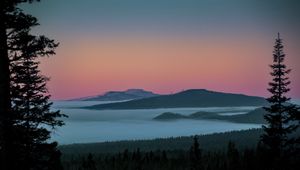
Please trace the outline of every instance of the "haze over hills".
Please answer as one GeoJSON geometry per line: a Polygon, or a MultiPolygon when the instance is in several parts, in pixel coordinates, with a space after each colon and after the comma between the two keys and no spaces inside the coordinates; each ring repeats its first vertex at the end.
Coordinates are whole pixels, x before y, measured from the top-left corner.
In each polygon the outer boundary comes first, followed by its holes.
{"type": "Polygon", "coordinates": [[[266,123],[264,116],[267,112],[262,108],[258,108],[254,110],[244,114],[228,115],[221,115],[220,113],[214,112],[207,112],[203,111],[197,112],[186,116],[177,113],[173,113],[169,112],[163,113],[153,118],[154,120],[165,121],[175,120],[182,119],[194,119],[198,120],[198,119],[202,120],[206,119],[215,120],[223,120],[238,123],[251,123],[262,124],[266,123]]]}
{"type": "Polygon", "coordinates": [[[101,104],[85,107],[83,108],[90,109],[98,109],[102,110],[107,109],[144,109],[165,108],[173,108],[196,107],[227,107],[250,106],[262,106],[267,105],[267,101],[264,98],[255,96],[249,96],[241,94],[237,94],[218,92],[211,91],[203,89],[192,89],[169,95],[163,95],[146,98],[129,101],[116,103],[101,104]]]}
{"type": "Polygon", "coordinates": [[[129,100],[146,98],[150,97],[159,96],[159,94],[156,94],[150,91],[146,91],[142,89],[129,89],[125,91],[109,91],[105,93],[102,95],[87,97],[72,99],[72,101],[116,101],[129,100]]]}

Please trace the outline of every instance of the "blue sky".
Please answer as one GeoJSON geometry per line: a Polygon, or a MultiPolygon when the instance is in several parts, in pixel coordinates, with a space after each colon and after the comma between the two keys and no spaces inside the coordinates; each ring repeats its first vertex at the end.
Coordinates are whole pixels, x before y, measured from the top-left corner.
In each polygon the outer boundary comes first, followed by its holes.
{"type": "Polygon", "coordinates": [[[54,32],[61,32],[61,28],[68,32],[79,32],[86,31],[90,34],[103,34],[107,35],[107,32],[116,33],[135,33],[148,34],[165,33],[196,34],[219,33],[230,34],[248,34],[252,32],[269,32],[271,33],[280,31],[295,35],[299,34],[300,24],[300,2],[296,0],[198,0],[83,0],[44,0],[28,7],[30,12],[39,18],[42,26],[47,28],[54,32]]]}

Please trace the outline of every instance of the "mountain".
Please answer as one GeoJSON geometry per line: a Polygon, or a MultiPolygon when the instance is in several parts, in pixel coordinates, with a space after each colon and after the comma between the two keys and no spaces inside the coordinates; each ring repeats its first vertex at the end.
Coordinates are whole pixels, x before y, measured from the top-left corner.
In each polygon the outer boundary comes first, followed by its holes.
{"type": "Polygon", "coordinates": [[[171,120],[182,119],[187,118],[186,116],[179,114],[170,112],[167,112],[163,113],[159,115],[152,119],[157,120],[171,120]]]}
{"type": "Polygon", "coordinates": [[[199,119],[203,120],[207,119],[214,120],[220,120],[233,122],[238,123],[250,123],[261,124],[265,124],[266,122],[263,117],[266,112],[263,108],[258,108],[245,114],[231,115],[220,115],[219,113],[213,112],[202,112],[204,111],[194,113],[190,115],[186,116],[176,113],[166,112],[168,113],[163,113],[153,118],[153,120],[167,121],[169,120],[188,119],[199,119]]]}
{"type": "Polygon", "coordinates": [[[158,94],[156,94],[150,91],[146,91],[142,89],[129,89],[125,91],[110,91],[105,93],[105,94],[92,97],[87,97],[76,99],[72,99],[74,100],[87,101],[116,101],[129,100],[146,98],[151,97],[158,96],[158,94]]]}
{"type": "Polygon", "coordinates": [[[165,108],[172,108],[193,107],[224,107],[247,106],[262,106],[267,105],[267,101],[261,97],[242,95],[244,94],[235,94],[218,92],[210,91],[203,89],[191,89],[193,90],[188,90],[174,94],[168,95],[163,95],[146,98],[135,100],[123,102],[106,104],[102,104],[85,107],[87,109],[142,109],[165,108]]]}

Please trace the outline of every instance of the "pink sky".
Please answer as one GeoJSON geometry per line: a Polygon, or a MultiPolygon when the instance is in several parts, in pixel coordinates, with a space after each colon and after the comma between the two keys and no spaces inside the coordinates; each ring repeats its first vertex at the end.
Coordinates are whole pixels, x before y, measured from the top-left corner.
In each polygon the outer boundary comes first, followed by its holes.
{"type": "MultiPolygon", "coordinates": [[[[57,49],[57,55],[49,58],[43,59],[41,67],[44,74],[52,78],[48,85],[53,99],[67,99],[79,97],[97,95],[112,90],[125,90],[131,88],[141,88],[158,93],[165,94],[174,93],[185,89],[198,88],[203,88],[216,91],[239,93],[250,95],[268,96],[269,94],[266,89],[270,78],[269,74],[270,70],[268,66],[272,60],[272,55],[274,39],[270,38],[268,39],[259,37],[237,37],[230,40],[223,38],[178,38],[140,37],[101,38],[85,37],[80,39],[80,41],[75,41],[70,38],[62,42],[61,47],[57,49]]],[[[300,63],[299,52],[296,45],[286,40],[285,47],[287,65],[294,70],[290,75],[292,82],[291,86],[292,90],[289,95],[295,98],[299,98],[300,94],[299,90],[300,80],[298,74],[300,70],[296,63],[300,63]]]]}
{"type": "Polygon", "coordinates": [[[126,0],[109,0],[105,1],[93,0],[85,1],[63,0],[51,0],[21,6],[27,11],[38,18],[41,25],[33,29],[34,33],[45,35],[55,39],[62,45],[56,51],[58,55],[42,60],[41,68],[44,74],[51,77],[49,84],[49,89],[54,99],[67,99],[79,97],[97,95],[112,90],[125,90],[131,88],[141,88],[164,94],[174,93],[186,89],[197,88],[228,92],[262,96],[270,96],[266,89],[271,78],[269,74],[274,42],[278,31],[284,40],[287,64],[293,70],[290,75],[292,83],[289,95],[295,98],[300,98],[300,69],[299,65],[300,61],[300,17],[300,1],[276,1],[248,0],[244,1],[230,0],[200,0],[154,0],[148,1],[126,0]]]}

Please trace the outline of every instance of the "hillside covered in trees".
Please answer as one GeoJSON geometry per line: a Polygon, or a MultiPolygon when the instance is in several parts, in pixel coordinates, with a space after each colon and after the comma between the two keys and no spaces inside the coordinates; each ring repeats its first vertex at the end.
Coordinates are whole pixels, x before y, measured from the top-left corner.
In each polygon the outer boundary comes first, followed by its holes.
{"type": "MultiPolygon", "coordinates": [[[[195,137],[182,137],[148,140],[124,141],[96,143],[64,145],[59,147],[63,154],[62,159],[62,164],[66,170],[76,169],[97,170],[105,169],[110,170],[117,170],[121,169],[134,170],[138,169],[183,170],[193,169],[196,170],[230,170],[234,169],[239,170],[251,170],[255,169],[262,170],[269,170],[273,169],[266,164],[271,163],[263,148],[259,143],[260,137],[263,133],[263,129],[253,129],[249,130],[237,131],[197,136],[197,144],[195,144],[195,137]]],[[[285,167],[285,170],[292,170],[299,165],[299,158],[295,158],[292,163],[285,167]]],[[[300,131],[298,134],[300,136],[300,131]]]]}

